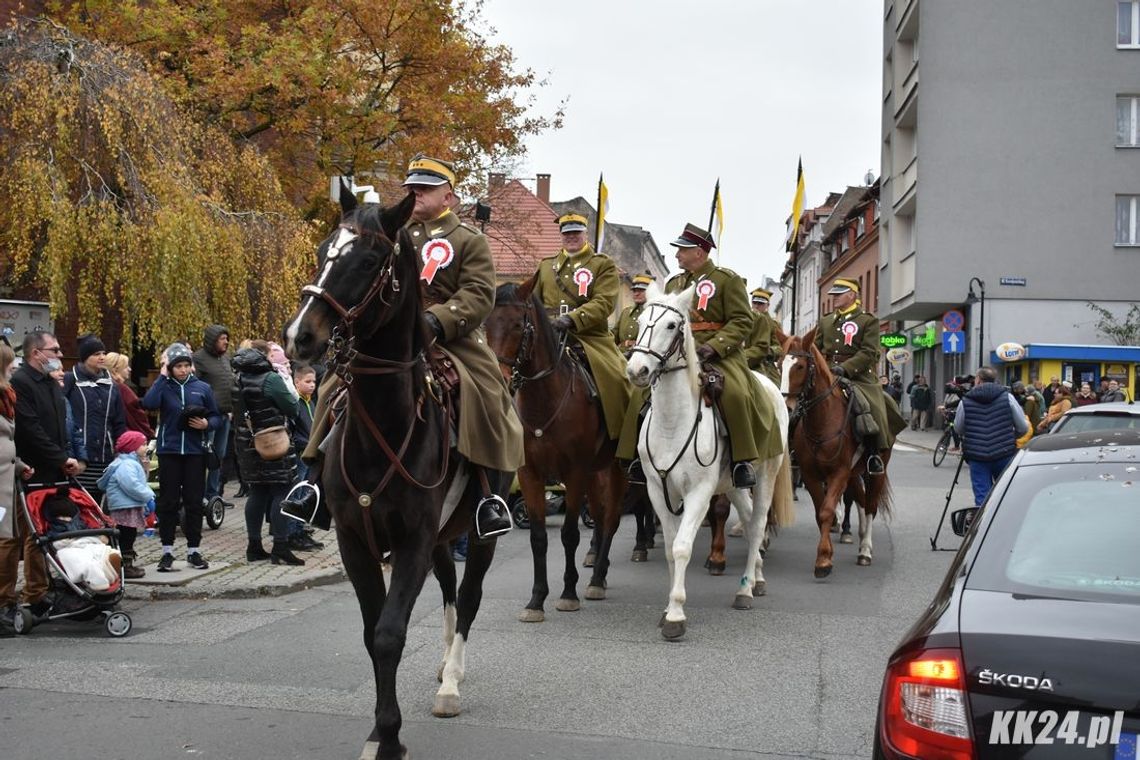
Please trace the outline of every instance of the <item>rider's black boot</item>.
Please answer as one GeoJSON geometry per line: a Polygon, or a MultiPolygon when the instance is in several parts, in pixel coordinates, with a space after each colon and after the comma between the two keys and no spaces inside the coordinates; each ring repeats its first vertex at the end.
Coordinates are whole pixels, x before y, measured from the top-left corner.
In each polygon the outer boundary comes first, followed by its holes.
{"type": "Polygon", "coordinates": [[[489,468],[482,468],[476,472],[484,494],[473,511],[475,534],[478,539],[488,539],[497,537],[509,532],[513,527],[509,509],[504,499],[498,495],[499,491],[505,491],[513,478],[510,473],[496,471],[489,468]]]}
{"type": "Polygon", "coordinates": [[[751,462],[746,461],[733,462],[732,475],[734,488],[742,489],[746,488],[750,488],[756,485],[756,474],[751,462]]]}
{"type": "Polygon", "coordinates": [[[627,480],[630,485],[646,485],[646,477],[644,473],[640,459],[636,459],[629,463],[626,472],[627,480]]]}
{"type": "Polygon", "coordinates": [[[864,444],[865,448],[870,452],[866,462],[866,474],[873,476],[881,475],[885,473],[885,465],[878,453],[878,443],[876,438],[867,438],[864,444]]]}
{"type": "Polygon", "coordinates": [[[331,526],[331,517],[324,505],[321,496],[319,479],[307,481],[303,481],[295,485],[281,503],[281,513],[290,518],[313,525],[323,530],[328,530],[331,526]]]}

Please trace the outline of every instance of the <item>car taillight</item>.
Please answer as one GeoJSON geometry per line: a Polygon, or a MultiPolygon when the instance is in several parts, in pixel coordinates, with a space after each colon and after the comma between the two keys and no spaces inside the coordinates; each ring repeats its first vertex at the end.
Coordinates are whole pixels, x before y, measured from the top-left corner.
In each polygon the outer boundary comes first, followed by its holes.
{"type": "Polygon", "coordinates": [[[973,743],[971,738],[962,661],[959,650],[937,649],[912,653],[891,664],[887,671],[884,695],[883,738],[891,750],[904,756],[926,760],[968,760],[973,757],[973,743]]]}

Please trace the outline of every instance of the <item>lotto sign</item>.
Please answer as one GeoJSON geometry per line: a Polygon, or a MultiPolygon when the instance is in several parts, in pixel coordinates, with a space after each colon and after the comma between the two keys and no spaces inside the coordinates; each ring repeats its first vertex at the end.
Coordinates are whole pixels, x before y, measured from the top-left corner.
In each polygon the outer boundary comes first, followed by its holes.
{"type": "Polygon", "coordinates": [[[593,272],[585,267],[579,267],[573,274],[573,280],[578,286],[578,296],[585,297],[588,293],[588,289],[593,280],[593,272]]]}
{"type": "Polygon", "coordinates": [[[1022,345],[1012,342],[1008,342],[1000,344],[994,351],[999,359],[1004,362],[1015,362],[1020,360],[1026,356],[1026,350],[1022,345]]]}
{"type": "Polygon", "coordinates": [[[898,365],[905,364],[911,359],[911,355],[910,351],[904,348],[891,348],[886,354],[886,358],[891,364],[898,365]]]}
{"type": "Polygon", "coordinates": [[[439,270],[448,267],[454,258],[454,250],[450,242],[445,239],[435,239],[426,243],[422,250],[422,256],[424,263],[424,267],[421,273],[421,279],[431,284],[439,270]]]}
{"type": "Polygon", "coordinates": [[[709,301],[716,291],[716,284],[709,280],[703,280],[696,285],[696,292],[699,297],[698,306],[698,310],[706,310],[709,301]]]}

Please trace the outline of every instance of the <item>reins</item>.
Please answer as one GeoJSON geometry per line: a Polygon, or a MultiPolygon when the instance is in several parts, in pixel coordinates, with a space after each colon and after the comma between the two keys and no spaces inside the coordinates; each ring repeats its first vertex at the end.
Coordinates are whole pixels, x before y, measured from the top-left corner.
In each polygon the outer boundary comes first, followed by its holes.
{"type": "MultiPolygon", "coordinates": [[[[820,405],[837,390],[840,384],[840,378],[836,376],[825,390],[813,396],[808,394],[815,389],[816,368],[814,358],[808,350],[799,352],[788,352],[786,355],[805,359],[807,366],[807,378],[796,397],[796,406],[791,415],[789,422],[789,443],[793,437],[796,425],[802,420],[816,407],[820,405]]],[[[805,427],[805,438],[816,448],[833,441],[844,435],[848,429],[852,411],[854,407],[854,399],[853,395],[846,399],[843,418],[835,433],[825,437],[814,437],[805,427]]],[[[829,463],[838,457],[840,449],[837,449],[829,458],[818,460],[824,463],[829,463]]],[[[852,389],[851,394],[858,392],[852,389]]]]}

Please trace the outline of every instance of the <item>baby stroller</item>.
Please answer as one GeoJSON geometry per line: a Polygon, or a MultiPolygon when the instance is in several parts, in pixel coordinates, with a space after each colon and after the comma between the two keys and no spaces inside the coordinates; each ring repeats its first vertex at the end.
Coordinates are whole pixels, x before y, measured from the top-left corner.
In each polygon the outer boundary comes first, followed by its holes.
{"type": "Polygon", "coordinates": [[[18,607],[14,621],[16,634],[27,634],[39,623],[55,619],[93,620],[102,615],[105,630],[111,637],[123,637],[131,631],[132,621],[128,614],[114,608],[124,595],[121,555],[118,550],[118,531],[113,520],[105,515],[89,493],[75,481],[38,485],[26,491],[22,484],[17,486],[17,508],[22,509],[47,564],[51,584],[45,600],[46,608],[41,615],[26,607],[18,607]],[[61,498],[74,507],[67,532],[52,532],[52,520],[61,498]]]}

